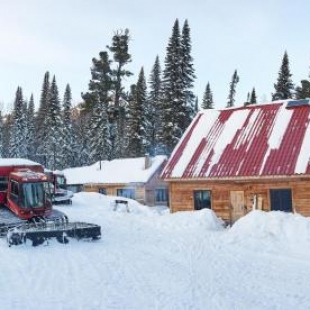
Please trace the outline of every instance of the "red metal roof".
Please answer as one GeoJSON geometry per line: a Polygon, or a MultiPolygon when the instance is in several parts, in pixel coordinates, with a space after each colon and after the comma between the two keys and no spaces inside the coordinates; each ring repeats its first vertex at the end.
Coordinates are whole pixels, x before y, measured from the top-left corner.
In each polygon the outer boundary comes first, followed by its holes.
{"type": "Polygon", "coordinates": [[[272,176],[310,174],[309,160],[310,156],[310,105],[306,104],[289,106],[288,101],[279,102],[261,105],[250,105],[242,107],[222,110],[206,110],[199,113],[183,136],[170,158],[162,174],[162,178],[216,178],[239,177],[272,176]]]}

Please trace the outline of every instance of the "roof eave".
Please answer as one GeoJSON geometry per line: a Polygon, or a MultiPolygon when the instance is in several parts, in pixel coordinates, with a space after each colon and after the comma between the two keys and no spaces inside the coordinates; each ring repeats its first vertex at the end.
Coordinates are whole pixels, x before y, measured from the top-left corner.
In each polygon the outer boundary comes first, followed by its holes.
{"type": "Polygon", "coordinates": [[[185,178],[180,177],[172,178],[164,178],[164,181],[170,182],[174,182],[178,181],[183,182],[218,182],[216,181],[221,182],[227,181],[234,182],[239,182],[263,180],[269,180],[290,179],[310,179],[310,174],[296,174],[292,175],[276,175],[254,176],[245,176],[223,177],[215,177],[185,178]]]}

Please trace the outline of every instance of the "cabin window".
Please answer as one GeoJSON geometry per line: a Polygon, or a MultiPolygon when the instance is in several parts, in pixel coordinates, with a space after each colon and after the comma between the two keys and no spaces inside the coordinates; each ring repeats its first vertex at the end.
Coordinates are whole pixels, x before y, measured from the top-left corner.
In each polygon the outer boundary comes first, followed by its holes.
{"type": "Polygon", "coordinates": [[[134,189],[130,189],[126,188],[124,189],[117,189],[117,196],[121,196],[126,198],[135,199],[135,191],[134,189]]]}
{"type": "Polygon", "coordinates": [[[277,211],[292,212],[292,194],[291,189],[271,189],[270,192],[271,211],[277,211]]]}
{"type": "Polygon", "coordinates": [[[19,184],[15,181],[12,180],[11,183],[11,188],[10,197],[13,201],[17,203],[18,202],[19,190],[19,184]]]}
{"type": "Polygon", "coordinates": [[[196,190],[193,192],[194,202],[194,206],[195,210],[200,210],[206,208],[211,209],[211,191],[207,190],[196,190]]]}
{"type": "Polygon", "coordinates": [[[168,193],[167,189],[163,189],[164,188],[160,189],[155,189],[155,202],[167,202],[168,200],[168,193]]]}
{"type": "Polygon", "coordinates": [[[0,176],[0,191],[5,191],[7,190],[8,182],[8,178],[3,176],[0,176]]]}
{"type": "Polygon", "coordinates": [[[98,191],[100,194],[107,195],[107,189],[105,188],[99,188],[98,191]]]}

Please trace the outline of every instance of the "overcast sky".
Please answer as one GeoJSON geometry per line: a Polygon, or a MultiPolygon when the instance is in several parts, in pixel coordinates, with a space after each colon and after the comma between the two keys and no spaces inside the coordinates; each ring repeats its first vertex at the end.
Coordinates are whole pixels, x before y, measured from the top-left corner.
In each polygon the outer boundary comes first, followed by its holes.
{"type": "Polygon", "coordinates": [[[216,108],[224,108],[226,104],[231,78],[236,68],[241,79],[237,86],[236,105],[242,104],[246,99],[247,93],[255,86],[259,101],[270,100],[274,82],[276,81],[284,52],[287,49],[294,84],[299,84],[300,80],[309,77],[310,53],[310,0],[287,1],[283,0],[191,0],[158,0],[154,1],[140,0],[115,0],[111,1],[95,0],[0,0],[0,102],[4,104],[4,108],[8,108],[14,99],[17,86],[21,86],[26,99],[33,93],[38,106],[45,71],[56,77],[61,99],[67,82],[71,86],[74,104],[81,101],[80,93],[87,91],[90,78],[91,59],[98,56],[100,51],[105,50],[116,30],[129,28],[131,37],[129,48],[133,61],[127,68],[135,74],[127,81],[128,85],[137,81],[140,68],[144,66],[147,81],[157,54],[163,69],[167,43],[172,33],[173,23],[178,17],[181,29],[186,18],[191,29],[192,51],[196,73],[195,93],[201,101],[208,80],[213,91],[216,108]]]}

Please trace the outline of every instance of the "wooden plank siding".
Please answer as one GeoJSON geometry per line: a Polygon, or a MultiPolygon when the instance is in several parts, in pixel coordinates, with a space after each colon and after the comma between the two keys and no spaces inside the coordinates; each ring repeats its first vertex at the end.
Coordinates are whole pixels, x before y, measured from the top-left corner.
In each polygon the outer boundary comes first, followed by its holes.
{"type": "Polygon", "coordinates": [[[194,210],[194,203],[193,190],[207,190],[211,191],[211,208],[217,215],[226,221],[232,221],[232,216],[231,211],[232,207],[231,198],[231,192],[244,192],[244,214],[252,210],[254,195],[256,195],[257,203],[257,207],[269,212],[270,208],[270,189],[291,189],[292,195],[293,211],[308,217],[310,216],[310,177],[306,178],[285,178],[248,180],[225,180],[221,181],[207,180],[184,180],[180,179],[174,180],[169,180],[170,208],[171,212],[181,211],[194,210]]]}

